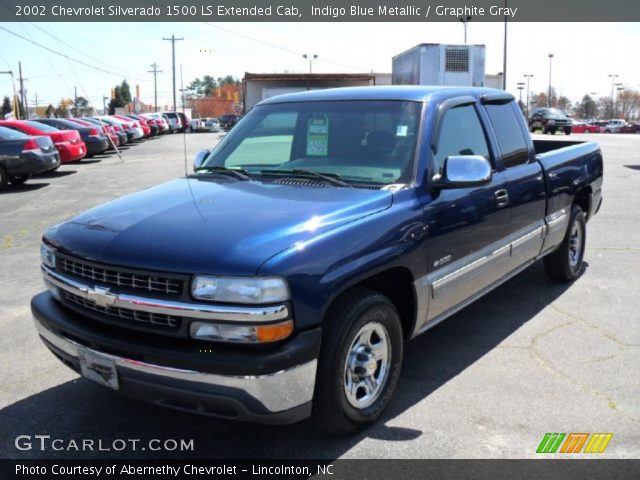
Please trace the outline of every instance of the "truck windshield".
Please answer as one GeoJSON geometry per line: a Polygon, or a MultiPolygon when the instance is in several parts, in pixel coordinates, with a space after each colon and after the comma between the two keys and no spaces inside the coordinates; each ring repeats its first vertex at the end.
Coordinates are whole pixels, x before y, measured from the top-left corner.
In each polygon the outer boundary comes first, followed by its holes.
{"type": "Polygon", "coordinates": [[[327,102],[305,102],[265,105],[254,108],[216,147],[205,161],[201,167],[223,166],[240,169],[251,175],[272,175],[278,171],[287,172],[305,170],[332,176],[351,184],[383,185],[395,183],[409,183],[412,177],[414,156],[422,104],[408,101],[331,101],[327,102]]]}

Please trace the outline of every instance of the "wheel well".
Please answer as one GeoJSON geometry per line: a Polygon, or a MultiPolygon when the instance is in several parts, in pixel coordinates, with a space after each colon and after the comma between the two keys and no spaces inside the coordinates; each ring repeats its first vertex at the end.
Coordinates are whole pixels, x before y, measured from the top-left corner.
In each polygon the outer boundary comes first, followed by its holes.
{"type": "Polygon", "coordinates": [[[587,219],[589,218],[590,210],[591,195],[592,191],[591,192],[591,187],[585,187],[577,192],[574,198],[574,204],[580,206],[585,213],[587,219]]]}
{"type": "Polygon", "coordinates": [[[376,274],[350,287],[349,290],[359,287],[374,290],[386,296],[394,305],[398,311],[401,319],[404,337],[409,338],[413,331],[415,325],[416,309],[416,300],[415,291],[413,285],[414,280],[413,276],[409,270],[403,267],[395,267],[376,274]]]}

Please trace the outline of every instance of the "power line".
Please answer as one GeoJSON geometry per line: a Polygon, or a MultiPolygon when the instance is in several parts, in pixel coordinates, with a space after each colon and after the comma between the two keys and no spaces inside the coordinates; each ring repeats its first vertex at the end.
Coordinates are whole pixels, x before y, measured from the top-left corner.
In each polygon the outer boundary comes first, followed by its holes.
{"type": "MultiPolygon", "coordinates": [[[[248,35],[231,30],[209,22],[203,22],[209,26],[224,31],[228,33],[248,39],[252,41],[266,45],[297,56],[304,55],[304,52],[297,51],[286,47],[268,42],[248,35]]],[[[320,57],[317,61],[322,61],[328,63],[357,70],[368,71],[364,68],[335,61],[320,57]]]]}
{"type": "MultiPolygon", "coordinates": [[[[100,72],[115,76],[122,77],[122,74],[115,73],[87,63],[54,50],[39,43],[33,40],[27,38],[0,25],[0,29],[10,34],[35,45],[48,51],[56,55],[60,56],[69,60],[100,72]]],[[[135,77],[128,76],[130,79],[137,80],[142,80],[135,77]]]]}
{"type": "Polygon", "coordinates": [[[35,23],[33,22],[29,22],[32,26],[36,28],[45,34],[50,36],[55,39],[59,43],[64,45],[68,48],[92,60],[105,65],[112,67],[118,71],[118,67],[107,63],[103,61],[105,60],[98,59],[80,50],[65,42],[55,35],[54,34],[50,24],[48,24],[50,31],[49,33],[35,23]]]}

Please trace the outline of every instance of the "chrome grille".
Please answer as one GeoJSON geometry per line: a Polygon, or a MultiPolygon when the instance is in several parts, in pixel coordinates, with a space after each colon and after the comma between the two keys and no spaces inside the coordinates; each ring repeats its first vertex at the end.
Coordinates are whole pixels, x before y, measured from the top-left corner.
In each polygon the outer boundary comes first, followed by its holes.
{"type": "Polygon", "coordinates": [[[79,306],[107,316],[108,317],[125,321],[131,321],[159,327],[176,328],[180,325],[181,318],[179,317],[162,314],[133,310],[117,307],[103,307],[98,305],[94,302],[69,292],[63,291],[64,299],[69,302],[79,306]]]}
{"type": "Polygon", "coordinates": [[[136,274],[110,269],[95,267],[79,261],[58,256],[56,259],[58,269],[69,274],[103,284],[111,285],[136,290],[174,295],[180,294],[182,289],[182,281],[177,279],[172,279],[159,276],[151,276],[147,274],[136,274]]]}

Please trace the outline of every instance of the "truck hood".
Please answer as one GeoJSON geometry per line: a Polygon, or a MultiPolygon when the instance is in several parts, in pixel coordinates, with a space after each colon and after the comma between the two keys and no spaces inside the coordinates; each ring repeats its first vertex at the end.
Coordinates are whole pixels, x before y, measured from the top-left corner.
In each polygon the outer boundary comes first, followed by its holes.
{"type": "Polygon", "coordinates": [[[51,228],[44,236],[63,251],[97,262],[144,269],[186,273],[208,273],[224,275],[254,275],[265,261],[279,252],[339,226],[390,207],[393,195],[389,191],[357,188],[307,187],[248,181],[182,178],[116,200],[90,210],[51,228]]]}

